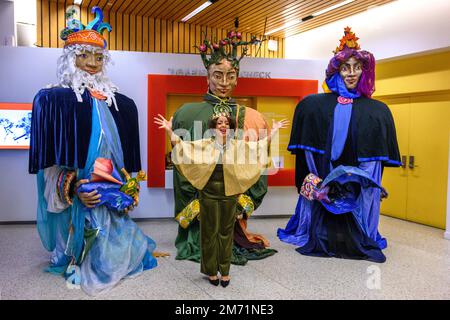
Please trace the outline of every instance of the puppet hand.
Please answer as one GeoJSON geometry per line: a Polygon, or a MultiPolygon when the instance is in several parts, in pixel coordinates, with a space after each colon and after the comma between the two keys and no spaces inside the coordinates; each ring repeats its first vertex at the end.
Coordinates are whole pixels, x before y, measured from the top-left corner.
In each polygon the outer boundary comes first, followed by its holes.
{"type": "Polygon", "coordinates": [[[273,119],[272,129],[273,131],[277,131],[277,130],[285,128],[289,125],[289,121],[286,119],[284,119],[278,122],[274,120],[273,119]]]}
{"type": "MultiPolygon", "coordinates": [[[[101,202],[100,199],[101,196],[96,189],[93,191],[89,193],[77,192],[76,193],[82,204],[88,208],[94,208],[97,203],[101,202]]],[[[75,190],[78,190],[79,186],[86,183],[90,183],[88,179],[81,179],[76,182],[75,186],[75,190]]]]}

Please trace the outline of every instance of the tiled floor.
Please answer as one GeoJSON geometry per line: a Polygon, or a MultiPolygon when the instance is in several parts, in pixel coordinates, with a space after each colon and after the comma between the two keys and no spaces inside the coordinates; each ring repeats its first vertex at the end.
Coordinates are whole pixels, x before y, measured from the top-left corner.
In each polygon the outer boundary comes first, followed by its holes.
{"type": "Polygon", "coordinates": [[[306,257],[297,253],[294,246],[280,242],[276,236],[277,228],[286,226],[287,218],[262,219],[253,217],[249,224],[251,231],[265,234],[271,242],[273,248],[278,250],[278,254],[263,260],[251,261],[245,266],[232,266],[231,273],[232,280],[230,286],[226,288],[211,286],[199,271],[199,265],[193,262],[175,260],[174,240],[178,225],[172,220],[155,220],[138,223],[143,230],[158,243],[158,250],[170,252],[171,256],[167,258],[159,258],[159,267],[145,272],[139,277],[123,281],[111,291],[93,298],[78,290],[68,289],[62,277],[51,275],[42,271],[47,264],[49,255],[43,248],[40,242],[34,225],[0,225],[0,299],[209,299],[391,299],[450,299],[450,241],[443,239],[443,230],[428,227],[382,216],[380,226],[380,233],[388,239],[388,248],[384,251],[388,261],[382,265],[364,261],[306,257]]]}

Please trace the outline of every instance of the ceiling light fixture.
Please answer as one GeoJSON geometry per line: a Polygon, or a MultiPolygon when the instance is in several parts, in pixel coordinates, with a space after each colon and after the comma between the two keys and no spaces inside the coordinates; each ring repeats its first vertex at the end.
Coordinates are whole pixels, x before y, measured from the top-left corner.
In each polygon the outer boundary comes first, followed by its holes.
{"type": "Polygon", "coordinates": [[[290,27],[298,24],[302,22],[302,20],[301,19],[297,19],[288,22],[284,25],[281,27],[276,28],[269,31],[265,33],[265,35],[269,35],[273,33],[277,32],[281,30],[286,29],[290,27]]]}
{"type": "Polygon", "coordinates": [[[74,0],[74,4],[77,5],[81,5],[81,4],[83,0],[74,0]]]}
{"type": "Polygon", "coordinates": [[[296,25],[328,12],[338,8],[346,5],[354,1],[355,0],[347,0],[342,2],[324,9],[316,12],[308,16],[301,19],[296,19],[291,21],[287,23],[281,27],[273,29],[265,33],[265,35],[269,35],[271,34],[279,31],[296,25]]]}
{"type": "Polygon", "coordinates": [[[312,14],[313,17],[316,17],[325,13],[333,10],[346,5],[354,1],[355,0],[347,0],[342,2],[324,9],[319,11],[312,14]]]}
{"type": "Polygon", "coordinates": [[[219,0],[210,0],[204,3],[186,16],[181,20],[181,22],[185,22],[187,21],[205,9],[214,3],[218,1],[219,0]]]}

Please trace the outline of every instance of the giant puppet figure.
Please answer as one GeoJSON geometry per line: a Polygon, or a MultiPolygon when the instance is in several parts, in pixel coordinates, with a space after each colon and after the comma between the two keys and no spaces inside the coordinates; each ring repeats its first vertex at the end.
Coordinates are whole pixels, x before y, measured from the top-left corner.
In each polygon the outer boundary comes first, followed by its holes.
{"type": "Polygon", "coordinates": [[[290,141],[288,149],[296,155],[296,185],[300,194],[295,213],[289,221],[285,229],[278,229],[278,237],[283,241],[298,246],[297,251],[304,255],[353,259],[363,259],[381,263],[387,259],[381,250],[386,248],[388,242],[378,232],[381,199],[388,195],[381,185],[383,167],[401,166],[394,123],[391,113],[385,104],[371,98],[375,88],[375,59],[371,53],[360,49],[355,35],[348,26],[327,68],[323,94],[310,95],[301,101],[295,111],[290,141]]]}
{"type": "MultiPolygon", "coordinates": [[[[173,119],[173,130],[187,130],[192,140],[202,139],[208,128],[208,122],[214,113],[224,112],[230,114],[236,121],[237,130],[243,133],[240,138],[258,139],[259,132],[269,128],[262,114],[253,109],[238,105],[231,95],[238,82],[239,66],[240,61],[245,55],[247,51],[247,46],[261,42],[254,37],[250,42],[241,41],[241,35],[237,30],[237,19],[235,20],[236,31],[229,32],[228,37],[215,43],[205,39],[203,43],[199,48],[204,65],[207,70],[207,80],[208,88],[202,103],[186,103],[175,112],[173,119]],[[239,46],[243,46],[243,55],[238,58],[237,53],[239,46]],[[249,135],[244,134],[249,131],[253,133],[249,135]],[[208,50],[212,51],[208,57],[208,50]]],[[[263,175],[258,180],[251,188],[239,196],[237,218],[234,228],[234,241],[232,263],[243,265],[249,260],[261,259],[273,255],[276,251],[268,248],[269,243],[263,236],[247,232],[247,220],[255,208],[260,205],[267,191],[267,176],[263,175]]],[[[176,259],[182,260],[186,259],[200,262],[200,236],[198,219],[194,219],[186,228],[180,226],[176,240],[177,254],[176,259]]],[[[192,203],[198,198],[198,191],[175,167],[174,177],[175,214],[179,215],[185,211],[189,211],[192,203]]]]}
{"type": "Polygon", "coordinates": [[[58,60],[58,85],[40,90],[33,101],[29,173],[37,173],[38,194],[37,227],[43,245],[52,255],[50,265],[45,271],[64,275],[69,286],[81,287],[87,294],[93,295],[109,290],[125,277],[139,275],[142,271],[156,267],[157,262],[154,256],[155,242],[143,233],[127,214],[137,205],[139,192],[139,180],[145,179],[145,173],[141,169],[137,107],[133,100],[117,92],[117,88],[104,74],[110,59],[102,33],[105,29],[111,31],[110,25],[102,21],[103,15],[97,6],[91,10],[96,14],[95,19],[85,27],[78,20],[71,20],[68,27],[61,32],[61,38],[66,41],[62,56],[58,60]],[[132,178],[127,172],[139,172],[138,177],[132,178]]]}

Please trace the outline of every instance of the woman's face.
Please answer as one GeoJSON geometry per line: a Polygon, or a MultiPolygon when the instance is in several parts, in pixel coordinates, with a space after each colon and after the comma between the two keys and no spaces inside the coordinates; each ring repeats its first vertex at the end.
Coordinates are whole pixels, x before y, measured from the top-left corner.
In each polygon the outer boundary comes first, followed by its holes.
{"type": "Polygon", "coordinates": [[[223,136],[226,136],[227,132],[227,128],[229,131],[230,127],[229,122],[227,118],[223,116],[220,116],[217,120],[216,126],[216,130],[223,136]]]}

